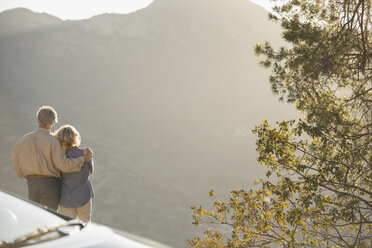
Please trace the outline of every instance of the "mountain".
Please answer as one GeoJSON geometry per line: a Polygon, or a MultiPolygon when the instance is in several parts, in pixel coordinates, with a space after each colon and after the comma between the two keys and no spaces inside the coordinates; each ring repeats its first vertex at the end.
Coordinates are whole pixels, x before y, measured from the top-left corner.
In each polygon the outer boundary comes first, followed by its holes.
{"type": "Polygon", "coordinates": [[[59,125],[69,123],[76,127],[83,139],[83,146],[93,147],[96,173],[91,177],[96,196],[93,202],[93,220],[122,230],[147,237],[175,247],[188,247],[184,242],[206,228],[197,228],[192,225],[190,206],[211,204],[206,194],[213,188],[221,199],[226,199],[231,189],[252,187],[253,180],[263,177],[265,169],[256,162],[255,137],[250,131],[265,118],[273,121],[297,117],[293,106],[282,104],[272,95],[268,81],[269,73],[258,65],[258,59],[253,52],[254,45],[268,40],[277,45],[281,44],[279,26],[268,21],[266,11],[247,0],[155,0],[149,7],[128,15],[106,14],[80,21],[63,21],[48,15],[35,13],[24,9],[15,9],[0,13],[0,146],[0,187],[21,195],[27,195],[26,184],[16,177],[12,167],[11,156],[12,147],[20,137],[36,128],[35,113],[41,105],[52,105],[58,113],[59,125]]]}
{"type": "Polygon", "coordinates": [[[13,33],[29,32],[34,29],[41,28],[46,28],[55,26],[61,24],[62,20],[53,16],[44,13],[40,14],[36,14],[29,10],[24,8],[18,8],[16,9],[8,10],[1,13],[0,18],[0,30],[1,34],[9,34],[13,33]]]}

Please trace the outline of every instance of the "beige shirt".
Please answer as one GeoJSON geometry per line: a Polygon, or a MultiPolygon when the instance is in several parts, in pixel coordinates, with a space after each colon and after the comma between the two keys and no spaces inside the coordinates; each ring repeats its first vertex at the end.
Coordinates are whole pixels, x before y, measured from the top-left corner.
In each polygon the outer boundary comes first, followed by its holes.
{"type": "Polygon", "coordinates": [[[22,137],[14,146],[12,155],[14,168],[18,177],[25,178],[30,175],[38,175],[60,177],[60,171],[65,172],[75,172],[80,171],[84,161],[84,157],[74,158],[67,158],[57,138],[50,134],[50,130],[41,128],[40,128],[22,137]]]}

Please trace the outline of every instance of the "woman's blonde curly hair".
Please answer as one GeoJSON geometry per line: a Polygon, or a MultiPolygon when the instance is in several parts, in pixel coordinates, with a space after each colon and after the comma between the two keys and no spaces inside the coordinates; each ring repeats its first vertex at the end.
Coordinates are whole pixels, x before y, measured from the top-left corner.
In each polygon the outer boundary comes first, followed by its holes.
{"type": "Polygon", "coordinates": [[[73,147],[78,146],[80,145],[81,139],[80,135],[76,129],[73,126],[69,125],[63,125],[65,126],[61,126],[58,130],[54,132],[54,136],[58,139],[63,149],[66,150],[72,149],[73,147]]]}

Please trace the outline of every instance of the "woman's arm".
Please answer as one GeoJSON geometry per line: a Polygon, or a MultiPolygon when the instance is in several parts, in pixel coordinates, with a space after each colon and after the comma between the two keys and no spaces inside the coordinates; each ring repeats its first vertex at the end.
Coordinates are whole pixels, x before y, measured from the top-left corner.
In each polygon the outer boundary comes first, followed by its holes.
{"type": "Polygon", "coordinates": [[[93,175],[94,169],[94,164],[93,159],[90,159],[88,162],[89,167],[88,168],[88,175],[89,177],[92,173],[93,175]]]}

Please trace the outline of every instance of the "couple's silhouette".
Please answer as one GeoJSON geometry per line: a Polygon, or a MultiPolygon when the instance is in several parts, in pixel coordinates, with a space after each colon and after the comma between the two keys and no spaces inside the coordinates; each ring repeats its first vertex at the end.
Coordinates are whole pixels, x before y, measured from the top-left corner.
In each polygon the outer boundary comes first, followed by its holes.
{"type": "Polygon", "coordinates": [[[61,127],[55,132],[51,133],[52,127],[58,122],[57,113],[51,106],[43,106],[37,112],[37,117],[38,129],[25,135],[15,144],[12,155],[14,168],[18,177],[27,180],[28,192],[29,199],[33,201],[46,206],[55,210],[59,209],[62,214],[74,218],[78,218],[84,221],[90,221],[92,205],[91,200],[94,196],[93,190],[88,176],[93,173],[94,168],[93,163],[93,151],[89,148],[79,148],[81,138],[76,129],[70,125],[65,125],[61,127]]]}

